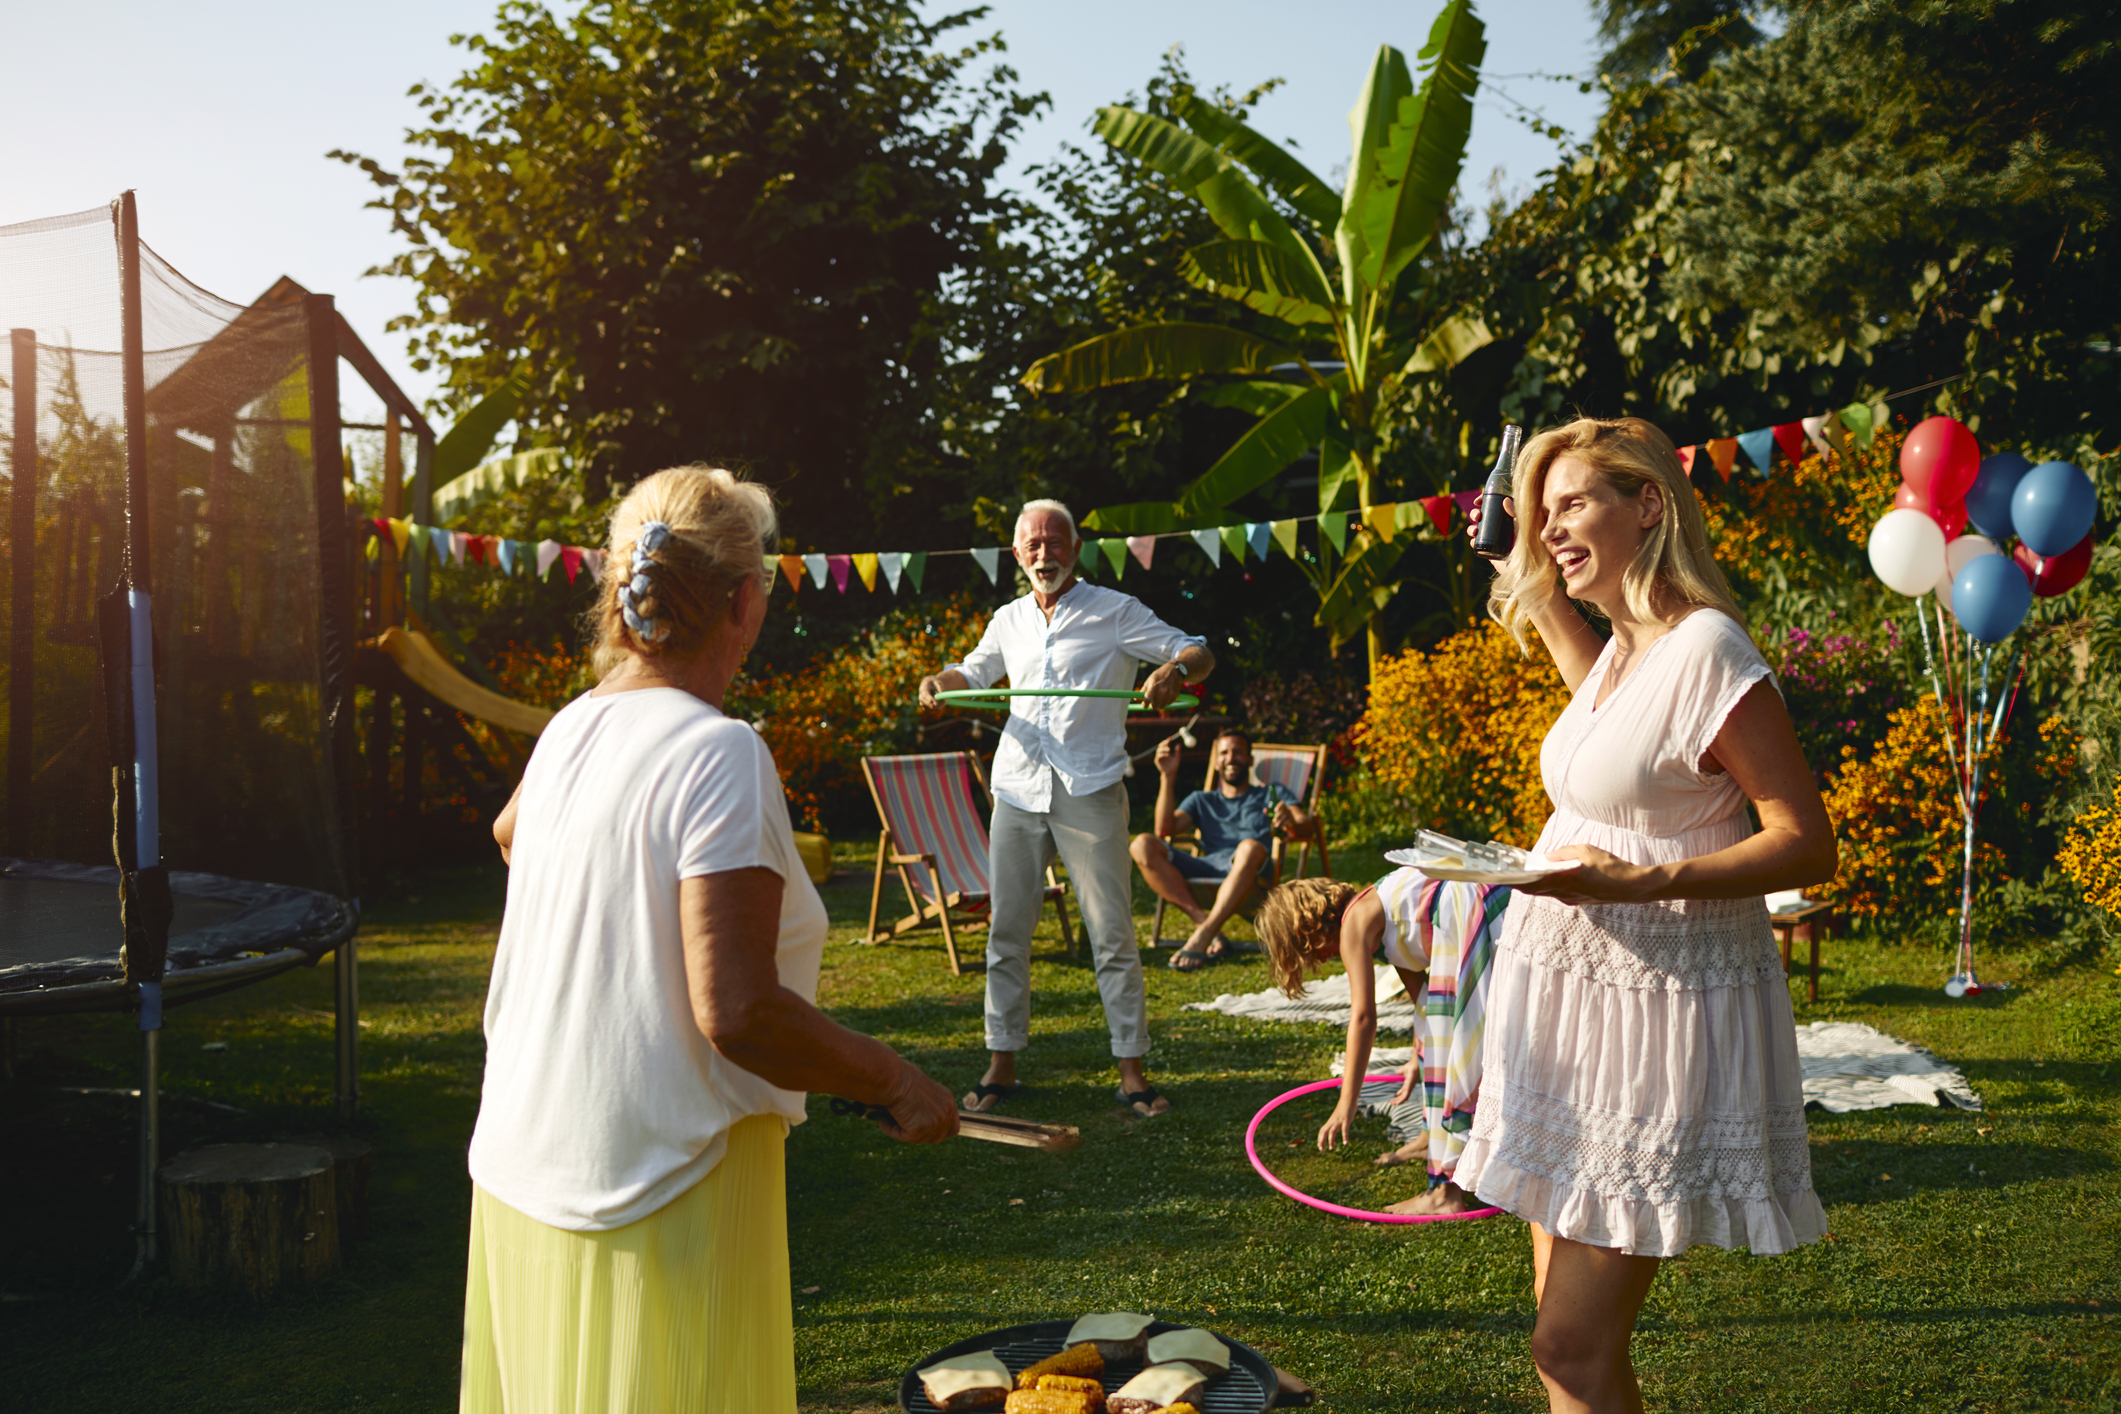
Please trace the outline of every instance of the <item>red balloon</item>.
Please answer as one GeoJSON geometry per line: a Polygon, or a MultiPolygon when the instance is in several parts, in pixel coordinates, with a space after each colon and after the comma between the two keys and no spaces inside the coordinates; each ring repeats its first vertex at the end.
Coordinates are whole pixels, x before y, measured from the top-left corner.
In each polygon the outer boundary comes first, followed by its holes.
{"type": "Polygon", "coordinates": [[[1894,507],[1917,509],[1931,516],[1939,525],[1948,541],[1958,536],[1965,527],[1968,517],[1963,498],[1942,508],[1933,504],[1928,496],[1904,482],[1894,500],[1894,507]]]}
{"type": "Polygon", "coordinates": [[[2021,543],[2013,550],[2013,558],[2030,579],[2035,594],[2042,597],[2057,597],[2077,585],[2087,574],[2092,559],[2094,544],[2094,535],[2088,532],[2084,539],[2069,550],[2052,557],[2040,557],[2021,543]]]}
{"type": "Polygon", "coordinates": [[[1960,503],[1978,475],[1981,456],[1979,445],[1971,432],[1955,419],[1938,416],[1926,419],[1911,430],[1901,447],[1899,458],[1905,484],[1938,507],[1960,503]]]}

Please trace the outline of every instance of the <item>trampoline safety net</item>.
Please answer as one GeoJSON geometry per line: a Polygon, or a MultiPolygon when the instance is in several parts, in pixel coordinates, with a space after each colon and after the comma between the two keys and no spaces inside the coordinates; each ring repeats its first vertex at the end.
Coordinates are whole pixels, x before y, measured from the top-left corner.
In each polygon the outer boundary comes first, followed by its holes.
{"type": "Polygon", "coordinates": [[[145,503],[129,505],[119,220],[114,206],[0,228],[0,445],[10,495],[0,534],[6,686],[0,697],[0,998],[112,976],[125,934],[118,914],[113,772],[130,764],[125,727],[113,721],[116,685],[98,605],[127,581],[128,514],[144,519],[151,602],[161,861],[173,885],[170,974],[297,945],[318,954],[350,932],[348,843],[332,740],[346,650],[327,565],[345,550],[326,515],[343,519],[336,406],[329,410],[321,452],[311,426],[314,389],[337,385],[311,377],[313,299],[286,280],[246,307],[199,289],[142,243],[138,262],[146,456],[145,503]]]}

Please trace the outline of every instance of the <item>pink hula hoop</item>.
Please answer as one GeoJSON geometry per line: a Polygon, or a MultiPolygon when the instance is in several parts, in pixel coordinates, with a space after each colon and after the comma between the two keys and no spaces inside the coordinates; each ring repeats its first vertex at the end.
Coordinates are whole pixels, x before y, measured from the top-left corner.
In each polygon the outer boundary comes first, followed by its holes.
{"type": "MultiPolygon", "coordinates": [[[[1245,1137],[1245,1150],[1252,1165],[1269,1186],[1286,1196],[1313,1208],[1341,1217],[1388,1224],[1410,1224],[1486,1218],[1502,1215],[1504,1209],[1491,1207],[1454,1214],[1419,1215],[1387,1213],[1346,1207],[1313,1197],[1285,1183],[1268,1170],[1256,1150],[1256,1132],[1266,1117],[1282,1105],[1305,1094],[1341,1086],[1341,1080],[1331,1079],[1299,1086],[1273,1099],[1260,1109],[1249,1125],[1245,1137]]],[[[1397,1082],[1402,1076],[1366,1076],[1366,1082],[1397,1082]]]]}

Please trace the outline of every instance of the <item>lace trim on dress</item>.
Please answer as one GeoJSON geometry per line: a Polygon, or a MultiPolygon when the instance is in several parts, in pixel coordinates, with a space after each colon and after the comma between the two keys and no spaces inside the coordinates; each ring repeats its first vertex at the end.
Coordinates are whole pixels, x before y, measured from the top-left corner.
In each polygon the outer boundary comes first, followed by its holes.
{"type": "Polygon", "coordinates": [[[1596,980],[1604,985],[1641,990],[1688,991],[1780,981],[1785,974],[1762,899],[1684,900],[1644,904],[1603,904],[1571,907],[1541,896],[1516,895],[1503,944],[1527,963],[1596,980]]]}
{"type": "Polygon", "coordinates": [[[1491,1072],[1485,1077],[1477,1126],[1500,1159],[1519,1171],[1600,1196],[1666,1205],[1706,1197],[1766,1201],[1810,1188],[1809,1156],[1802,1100],[1749,1113],[1646,1118],[1581,1108],[1566,1100],[1515,1087],[1491,1072]]]}

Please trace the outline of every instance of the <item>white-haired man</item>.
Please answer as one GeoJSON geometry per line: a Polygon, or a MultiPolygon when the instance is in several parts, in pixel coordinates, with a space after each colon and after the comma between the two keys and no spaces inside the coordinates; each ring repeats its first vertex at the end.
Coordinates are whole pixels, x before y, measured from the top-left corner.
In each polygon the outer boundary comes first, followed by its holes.
{"type": "MultiPolygon", "coordinates": [[[[1126,702],[1110,698],[1030,697],[1013,699],[991,774],[996,801],[990,833],[990,909],[985,1020],[990,1066],[963,1103],[970,1110],[993,1109],[1017,1089],[1016,1054],[1029,1043],[1029,946],[1043,897],[1043,872],[1056,852],[1067,867],[1088,935],[1120,1080],[1118,1099],[1144,1118],[1165,1113],[1170,1105],[1147,1081],[1141,1059],[1149,1050],[1144,979],[1132,917],[1125,746],[1126,702]]],[[[920,683],[920,703],[934,707],[939,691],[985,688],[1005,675],[1016,690],[1133,688],[1138,662],[1156,665],[1139,689],[1150,708],[1161,709],[1189,682],[1203,681],[1215,663],[1203,639],[1170,627],[1134,597],[1080,581],[1074,572],[1082,544],[1071,513],[1058,501],[1033,500],[1021,508],[1012,549],[1033,590],[996,612],[974,652],[920,683]]]]}

